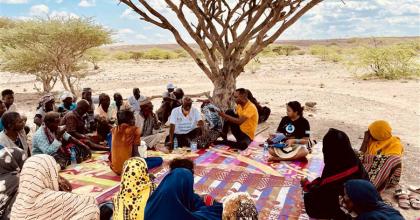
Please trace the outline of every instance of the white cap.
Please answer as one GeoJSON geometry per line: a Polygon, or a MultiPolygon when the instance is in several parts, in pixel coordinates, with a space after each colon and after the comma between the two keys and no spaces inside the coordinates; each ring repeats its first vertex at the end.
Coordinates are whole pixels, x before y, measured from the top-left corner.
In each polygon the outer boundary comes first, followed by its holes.
{"type": "Polygon", "coordinates": [[[169,83],[168,85],[167,83],[167,89],[175,89],[176,88],[174,84],[173,83],[169,83]]]}
{"type": "Polygon", "coordinates": [[[66,99],[67,98],[74,98],[74,96],[71,92],[67,91],[64,91],[60,98],[62,101],[66,99]]]}

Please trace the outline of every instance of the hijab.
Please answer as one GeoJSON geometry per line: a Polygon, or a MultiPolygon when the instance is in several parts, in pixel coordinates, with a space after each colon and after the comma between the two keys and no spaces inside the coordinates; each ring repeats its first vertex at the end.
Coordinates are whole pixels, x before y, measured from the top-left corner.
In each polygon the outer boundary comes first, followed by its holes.
{"type": "Polygon", "coordinates": [[[205,206],[203,201],[199,199],[199,196],[194,193],[193,188],[194,181],[192,172],[190,170],[183,168],[176,168],[168,174],[165,177],[150,197],[147,203],[145,213],[145,219],[160,219],[183,220],[212,220],[221,219],[223,208],[220,203],[212,206],[205,206]]]}
{"type": "Polygon", "coordinates": [[[0,149],[0,215],[0,219],[9,219],[9,215],[13,204],[17,194],[19,181],[19,175],[26,157],[25,153],[19,148],[14,147],[12,148],[4,148],[0,149]]]}
{"type": "Polygon", "coordinates": [[[145,160],[139,157],[133,157],[128,160],[124,163],[120,189],[119,193],[114,197],[114,213],[113,220],[144,220],[144,210],[146,206],[146,203],[150,195],[154,188],[154,185],[149,177],[145,160]]]}
{"type": "Polygon", "coordinates": [[[59,189],[58,178],[59,180],[58,172],[60,168],[52,156],[42,154],[35,155],[27,159],[22,169],[20,177],[18,194],[15,202],[12,208],[11,219],[37,219],[41,220],[54,219],[82,219],[91,220],[99,218],[99,210],[96,204],[95,198],[90,196],[80,195],[67,192],[60,192],[59,189]]]}
{"type": "Polygon", "coordinates": [[[388,220],[402,220],[403,218],[399,212],[391,207],[385,204],[379,194],[374,185],[370,182],[366,180],[350,180],[345,183],[345,190],[347,195],[351,200],[358,215],[357,220],[373,219],[388,220]]]}
{"type": "Polygon", "coordinates": [[[369,132],[373,138],[369,142],[367,150],[367,153],[371,155],[379,155],[377,154],[386,155],[394,155],[401,156],[403,152],[403,146],[400,141],[399,137],[393,136],[392,133],[392,129],[389,123],[383,120],[378,120],[369,125],[369,132]]]}
{"type": "Polygon", "coordinates": [[[368,177],[360,161],[357,157],[352,147],[349,139],[347,135],[342,131],[332,128],[331,127],[323,139],[323,147],[324,163],[325,165],[322,174],[321,179],[325,180],[326,179],[334,176],[337,177],[343,177],[354,174],[360,178],[368,177]]]}

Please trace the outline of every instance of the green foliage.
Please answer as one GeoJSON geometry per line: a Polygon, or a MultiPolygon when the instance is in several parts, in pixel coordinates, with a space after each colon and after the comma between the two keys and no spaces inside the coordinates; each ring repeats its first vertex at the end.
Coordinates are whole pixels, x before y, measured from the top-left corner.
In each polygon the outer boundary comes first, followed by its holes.
{"type": "Polygon", "coordinates": [[[92,63],[94,65],[94,69],[99,69],[98,62],[103,60],[106,58],[107,54],[102,50],[98,48],[90,48],[92,49],[88,49],[85,54],[85,59],[92,63]]]}
{"type": "Polygon", "coordinates": [[[273,52],[278,54],[279,55],[283,55],[287,56],[291,55],[293,51],[296,51],[300,49],[299,47],[292,45],[278,45],[280,46],[276,46],[272,48],[272,50],[273,52]]]}
{"type": "Polygon", "coordinates": [[[186,58],[190,57],[188,53],[183,49],[177,49],[173,51],[177,54],[177,58],[186,58]]]}
{"type": "Polygon", "coordinates": [[[177,54],[175,52],[167,50],[156,48],[152,48],[152,49],[145,51],[144,55],[144,59],[158,60],[165,59],[173,59],[177,58],[177,54]]]}
{"type": "Polygon", "coordinates": [[[131,54],[128,52],[122,51],[118,51],[114,53],[113,52],[112,56],[114,59],[119,60],[127,60],[131,59],[131,54]]]}
{"type": "Polygon", "coordinates": [[[419,65],[416,60],[417,56],[418,56],[417,45],[409,43],[410,44],[401,44],[386,46],[376,47],[367,47],[360,49],[357,55],[356,64],[357,65],[367,68],[369,71],[369,73],[365,75],[365,78],[376,78],[392,80],[399,79],[404,79],[416,77],[420,77],[420,70],[419,65]]]}
{"type": "Polygon", "coordinates": [[[5,71],[35,75],[39,81],[43,81],[44,91],[50,91],[54,85],[57,78],[61,81],[65,89],[74,92],[74,88],[73,84],[82,77],[86,76],[86,54],[89,49],[100,46],[104,44],[111,43],[111,33],[106,30],[89,19],[73,18],[51,18],[47,19],[43,19],[20,21],[14,21],[12,28],[2,28],[0,34],[0,48],[2,51],[3,61],[1,68],[5,71]]]}
{"type": "Polygon", "coordinates": [[[317,56],[321,58],[321,60],[326,61],[338,62],[342,60],[343,59],[341,55],[342,51],[342,50],[340,47],[336,46],[328,46],[318,45],[314,45],[310,47],[310,54],[313,55],[317,56]]]}
{"type": "Polygon", "coordinates": [[[136,61],[137,63],[140,59],[144,58],[144,52],[140,51],[132,51],[128,52],[130,53],[130,59],[132,59],[136,61]]]}

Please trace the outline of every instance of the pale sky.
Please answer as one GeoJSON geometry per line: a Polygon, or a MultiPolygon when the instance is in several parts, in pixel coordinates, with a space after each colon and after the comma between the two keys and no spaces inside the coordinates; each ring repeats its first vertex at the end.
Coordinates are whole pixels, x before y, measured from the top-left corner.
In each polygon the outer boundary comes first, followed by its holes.
{"type": "MultiPolygon", "coordinates": [[[[324,39],[358,37],[389,36],[420,36],[420,0],[344,0],[345,4],[340,0],[325,0],[310,11],[284,33],[278,40],[324,39]]],[[[118,0],[0,0],[0,16],[21,19],[27,19],[32,17],[57,16],[91,17],[98,23],[114,31],[114,41],[118,44],[152,44],[175,43],[171,33],[140,20],[138,16],[124,4],[118,4],[118,0]]],[[[170,11],[161,0],[152,0],[152,4],[163,13],[170,13],[170,11]]],[[[186,31],[180,31],[186,36],[186,31]]]]}

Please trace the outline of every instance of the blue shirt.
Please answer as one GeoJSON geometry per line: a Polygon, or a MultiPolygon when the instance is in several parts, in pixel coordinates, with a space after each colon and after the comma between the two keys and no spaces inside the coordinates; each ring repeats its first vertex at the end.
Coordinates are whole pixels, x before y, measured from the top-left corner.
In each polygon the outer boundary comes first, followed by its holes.
{"type": "Polygon", "coordinates": [[[75,109],[76,109],[77,105],[74,103],[72,103],[69,109],[66,108],[62,102],[59,106],[58,104],[58,108],[61,108],[66,110],[71,111],[75,109]]]}
{"type": "Polygon", "coordinates": [[[1,118],[0,119],[0,132],[4,130],[4,126],[3,126],[1,118]]]}
{"type": "Polygon", "coordinates": [[[45,125],[43,125],[36,131],[33,137],[32,144],[32,153],[33,155],[40,154],[45,154],[52,155],[52,154],[57,152],[58,150],[62,145],[62,143],[56,139],[54,139],[52,143],[49,143],[49,141],[45,132],[45,125]]]}

